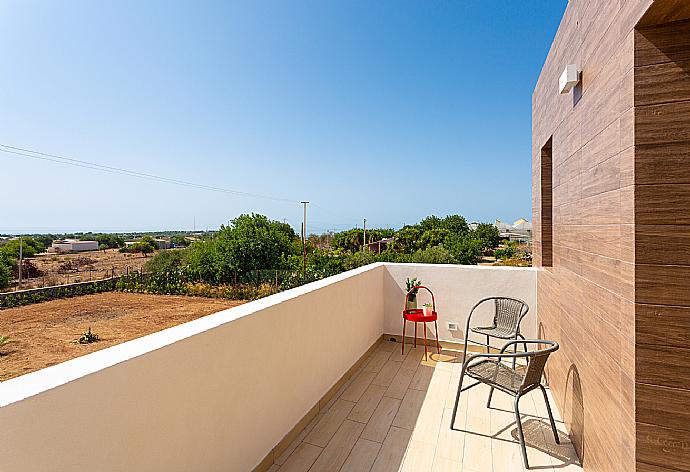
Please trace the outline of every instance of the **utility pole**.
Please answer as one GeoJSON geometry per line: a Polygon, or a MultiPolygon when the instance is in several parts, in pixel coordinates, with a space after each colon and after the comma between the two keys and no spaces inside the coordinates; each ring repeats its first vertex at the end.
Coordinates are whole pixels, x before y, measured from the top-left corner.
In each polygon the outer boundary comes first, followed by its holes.
{"type": "Polygon", "coordinates": [[[363,238],[363,245],[362,249],[364,253],[366,246],[366,218],[363,218],[363,227],[364,231],[363,238]]]}
{"type": "Polygon", "coordinates": [[[20,247],[19,250],[19,258],[18,279],[18,288],[21,289],[22,279],[23,254],[23,249],[22,238],[20,235],[19,240],[20,247]]]}
{"type": "Polygon", "coordinates": [[[307,205],[310,203],[307,201],[302,201],[301,204],[303,204],[303,223],[302,228],[303,232],[302,237],[303,235],[303,271],[306,272],[306,264],[307,252],[306,248],[307,230],[307,205]]]}

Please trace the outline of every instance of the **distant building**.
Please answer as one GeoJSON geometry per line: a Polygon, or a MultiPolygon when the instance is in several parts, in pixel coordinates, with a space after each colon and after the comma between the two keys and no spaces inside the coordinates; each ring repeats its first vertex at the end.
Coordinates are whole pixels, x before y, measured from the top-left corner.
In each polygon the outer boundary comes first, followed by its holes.
{"type": "Polygon", "coordinates": [[[170,240],[161,238],[155,238],[154,240],[158,247],[158,249],[169,249],[173,247],[173,246],[170,240]]]}
{"type": "Polygon", "coordinates": [[[500,220],[496,219],[495,225],[498,229],[501,238],[524,243],[528,243],[531,242],[532,236],[532,224],[528,221],[522,218],[520,218],[511,225],[500,220]]]}
{"type": "Polygon", "coordinates": [[[98,241],[85,241],[73,239],[66,239],[62,240],[54,240],[48,252],[59,253],[74,252],[92,251],[100,249],[98,241]]]}

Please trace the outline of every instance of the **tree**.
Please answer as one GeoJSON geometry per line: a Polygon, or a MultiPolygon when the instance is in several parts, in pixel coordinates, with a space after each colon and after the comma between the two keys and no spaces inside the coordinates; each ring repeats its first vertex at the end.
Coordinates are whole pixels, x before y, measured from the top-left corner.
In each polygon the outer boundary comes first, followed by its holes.
{"type": "Polygon", "coordinates": [[[188,243],[187,239],[183,236],[179,235],[174,235],[170,237],[170,241],[173,245],[173,246],[177,248],[185,247],[189,244],[188,243]]]}
{"type": "Polygon", "coordinates": [[[436,228],[424,232],[419,239],[418,243],[418,247],[422,249],[432,248],[439,245],[451,234],[450,231],[444,228],[436,228]]]}
{"type": "Polygon", "coordinates": [[[352,229],[340,232],[334,234],[330,244],[332,249],[338,249],[347,252],[356,252],[360,250],[364,241],[363,236],[363,229],[352,229]]]}
{"type": "Polygon", "coordinates": [[[431,230],[442,228],[442,224],[443,220],[435,215],[430,215],[420,221],[419,225],[418,225],[422,233],[431,230]]]}
{"type": "Polygon", "coordinates": [[[447,230],[452,233],[459,234],[464,234],[469,231],[469,227],[465,218],[459,215],[455,214],[456,215],[449,215],[444,218],[442,222],[441,227],[447,230]]]}
{"type": "Polygon", "coordinates": [[[293,241],[297,236],[288,224],[270,220],[266,216],[255,214],[245,214],[233,219],[227,227],[223,226],[210,240],[197,242],[190,246],[189,269],[197,278],[210,283],[226,283],[234,280],[235,271],[242,274],[252,270],[271,269],[279,269],[287,266],[287,258],[293,251],[293,241]]]}
{"type": "Polygon", "coordinates": [[[456,234],[451,236],[445,241],[444,245],[454,258],[458,264],[469,265],[477,264],[481,258],[482,252],[481,247],[481,243],[469,234],[456,234]]]}
{"type": "Polygon", "coordinates": [[[99,245],[99,250],[103,251],[105,254],[105,251],[109,248],[107,244],[102,244],[104,243],[100,244],[99,245]]]}
{"type": "Polygon", "coordinates": [[[419,227],[414,226],[405,226],[395,234],[394,241],[395,250],[399,252],[410,254],[414,252],[418,247],[418,241],[421,235],[419,227]]]}
{"type": "Polygon", "coordinates": [[[484,250],[488,249],[492,249],[498,246],[500,239],[500,234],[498,229],[494,224],[480,223],[474,231],[475,239],[480,241],[484,250]]]}
{"type": "Polygon", "coordinates": [[[4,253],[0,252],[0,288],[8,287],[11,281],[12,265],[12,261],[4,253]]]}
{"type": "Polygon", "coordinates": [[[128,252],[137,253],[143,253],[147,258],[148,254],[155,252],[154,251],[154,246],[147,242],[143,241],[138,241],[128,247],[128,252]]]}
{"type": "MultiPolygon", "coordinates": [[[[42,252],[46,249],[41,243],[29,237],[22,237],[22,254],[24,258],[29,258],[33,257],[38,253],[42,252]]],[[[5,243],[0,249],[0,251],[11,259],[18,260],[20,255],[20,243],[19,239],[14,239],[5,243]]]]}

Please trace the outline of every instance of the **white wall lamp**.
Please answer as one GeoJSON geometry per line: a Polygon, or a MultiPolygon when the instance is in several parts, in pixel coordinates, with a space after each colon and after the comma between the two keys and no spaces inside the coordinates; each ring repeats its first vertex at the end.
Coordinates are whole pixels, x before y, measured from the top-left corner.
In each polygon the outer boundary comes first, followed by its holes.
{"type": "Polygon", "coordinates": [[[560,94],[565,94],[569,93],[572,89],[580,83],[581,77],[581,71],[579,71],[576,64],[570,64],[566,66],[559,80],[559,88],[560,94]]]}

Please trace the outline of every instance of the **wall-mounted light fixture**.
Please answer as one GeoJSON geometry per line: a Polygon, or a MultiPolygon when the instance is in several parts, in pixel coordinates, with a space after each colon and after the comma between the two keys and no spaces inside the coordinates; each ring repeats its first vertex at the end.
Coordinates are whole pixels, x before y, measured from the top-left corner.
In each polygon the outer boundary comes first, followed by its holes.
{"type": "Polygon", "coordinates": [[[570,64],[566,66],[559,80],[559,88],[560,94],[567,94],[580,82],[581,78],[581,73],[578,69],[576,64],[570,64]]]}

